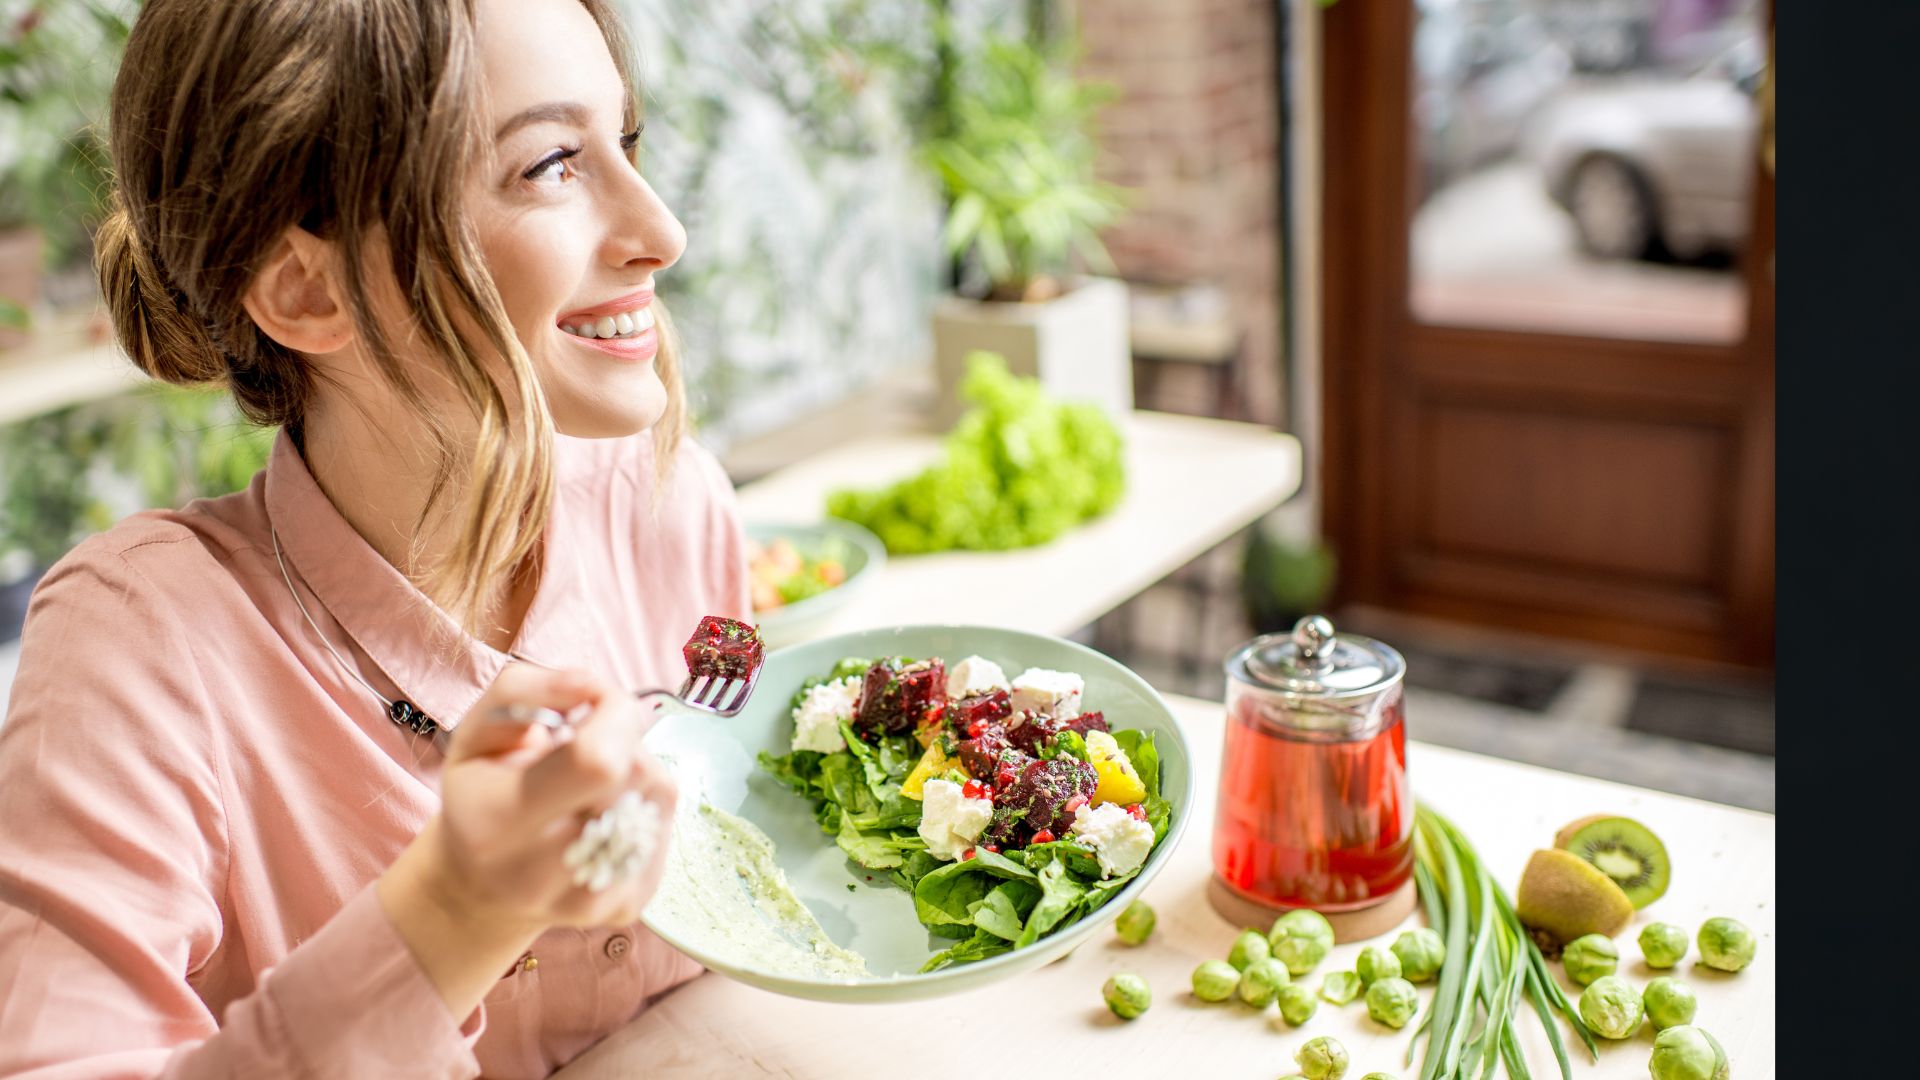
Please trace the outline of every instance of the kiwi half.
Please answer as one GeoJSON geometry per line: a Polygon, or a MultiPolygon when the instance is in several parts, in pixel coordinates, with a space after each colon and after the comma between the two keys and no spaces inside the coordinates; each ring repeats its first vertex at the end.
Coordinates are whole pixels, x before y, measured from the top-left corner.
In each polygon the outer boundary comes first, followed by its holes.
{"type": "Polygon", "coordinates": [[[1524,871],[1515,894],[1515,912],[1545,954],[1556,957],[1566,943],[1594,932],[1612,938],[1630,922],[1635,908],[1622,890],[1604,873],[1572,853],[1561,849],[1535,850],[1524,871]]]}
{"type": "Polygon", "coordinates": [[[1639,822],[1624,817],[1600,815],[1580,819],[1564,826],[1556,836],[1555,846],[1573,853],[1608,875],[1626,894],[1636,909],[1641,909],[1663,896],[1670,884],[1671,866],[1666,849],[1657,836],[1639,822]]]}

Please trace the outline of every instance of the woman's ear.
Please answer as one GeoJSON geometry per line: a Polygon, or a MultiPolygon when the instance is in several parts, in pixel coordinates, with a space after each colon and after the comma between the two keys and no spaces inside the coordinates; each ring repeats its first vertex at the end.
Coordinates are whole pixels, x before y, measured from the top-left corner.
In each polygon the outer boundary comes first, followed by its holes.
{"type": "Polygon", "coordinates": [[[332,353],[346,346],[354,336],[354,322],[345,304],[335,276],[337,263],[333,246],[299,226],[290,226],[271,249],[242,301],[252,319],[268,337],[290,350],[309,355],[332,353]]]}

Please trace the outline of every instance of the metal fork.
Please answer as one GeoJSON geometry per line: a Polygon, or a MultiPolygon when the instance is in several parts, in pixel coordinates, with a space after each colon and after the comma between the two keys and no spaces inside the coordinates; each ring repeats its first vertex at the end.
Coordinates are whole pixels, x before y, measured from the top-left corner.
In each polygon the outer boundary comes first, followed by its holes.
{"type": "MultiPolygon", "coordinates": [[[[637,699],[663,698],[693,712],[705,713],[725,718],[737,715],[744,707],[757,685],[763,665],[758,667],[745,679],[689,675],[677,692],[659,688],[634,692],[637,699]]],[[[548,729],[560,740],[571,738],[572,725],[566,715],[550,708],[532,708],[516,705],[501,708],[500,713],[506,719],[537,724],[548,729]]]]}

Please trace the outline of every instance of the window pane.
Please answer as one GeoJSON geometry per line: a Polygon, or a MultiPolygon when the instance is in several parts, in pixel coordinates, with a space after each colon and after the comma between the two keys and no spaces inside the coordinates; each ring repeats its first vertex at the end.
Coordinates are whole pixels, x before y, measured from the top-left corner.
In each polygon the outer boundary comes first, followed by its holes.
{"type": "Polygon", "coordinates": [[[1764,8],[1757,0],[1418,0],[1413,113],[1421,197],[1412,228],[1412,310],[1423,322],[1624,337],[1726,342],[1740,338],[1747,316],[1738,260],[1747,240],[1757,112],[1754,95],[1765,59],[1764,8]]]}

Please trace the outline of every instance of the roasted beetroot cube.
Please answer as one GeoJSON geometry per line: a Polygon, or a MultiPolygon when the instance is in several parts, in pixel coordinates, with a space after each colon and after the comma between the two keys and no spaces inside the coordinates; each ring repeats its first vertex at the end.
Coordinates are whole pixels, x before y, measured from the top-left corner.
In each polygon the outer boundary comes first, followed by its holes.
{"type": "Polygon", "coordinates": [[[1011,718],[1007,725],[1008,738],[1013,745],[1030,754],[1037,756],[1044,745],[1063,728],[1063,722],[1043,713],[1023,711],[1011,718]]]}
{"type": "MultiPolygon", "coordinates": [[[[979,736],[960,740],[958,744],[958,754],[964,767],[971,776],[995,784],[995,775],[998,771],[997,764],[1003,753],[1011,749],[1004,727],[996,722],[988,722],[979,736]]],[[[1014,750],[1022,760],[1022,766],[1027,755],[1014,750]]]]}
{"type": "Polygon", "coordinates": [[[691,677],[746,678],[758,669],[764,657],[764,647],[756,627],[742,622],[717,616],[702,617],[694,634],[682,648],[691,677]]]}
{"type": "Polygon", "coordinates": [[[943,662],[937,658],[904,665],[898,658],[885,658],[875,663],[866,674],[853,725],[858,733],[870,737],[880,734],[900,734],[914,730],[930,711],[944,706],[946,673],[943,662]]]}
{"type": "Polygon", "coordinates": [[[1095,711],[1081,714],[1065,722],[1062,726],[1062,730],[1068,730],[1076,732],[1083,736],[1092,731],[1109,731],[1110,729],[1101,712],[1095,711]]]}
{"type": "Polygon", "coordinates": [[[1007,690],[993,690],[986,694],[949,701],[943,712],[943,721],[947,731],[957,739],[972,738],[974,725],[1003,722],[1012,715],[1011,697],[1007,690]]]}
{"type": "Polygon", "coordinates": [[[1077,797],[1092,798],[1099,778],[1092,766],[1074,757],[1064,755],[1045,761],[1032,761],[1020,770],[1014,782],[996,795],[996,815],[988,831],[995,841],[1003,844],[1024,845],[1038,830],[1052,831],[1056,837],[1066,836],[1075,816],[1064,807],[1077,797]]]}

